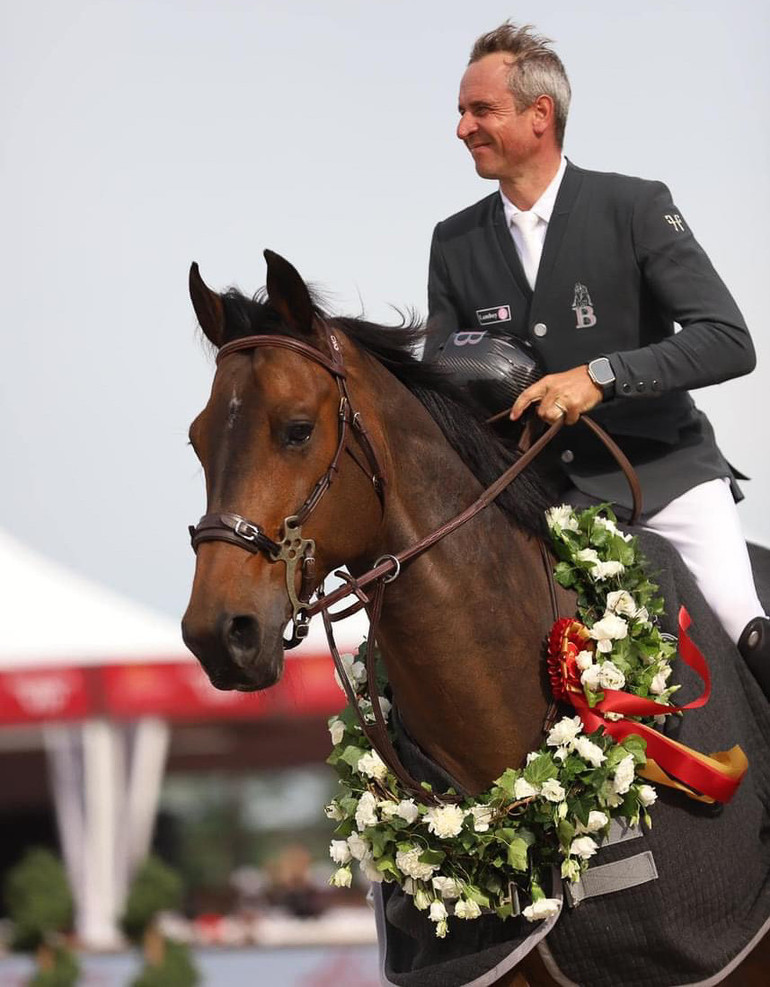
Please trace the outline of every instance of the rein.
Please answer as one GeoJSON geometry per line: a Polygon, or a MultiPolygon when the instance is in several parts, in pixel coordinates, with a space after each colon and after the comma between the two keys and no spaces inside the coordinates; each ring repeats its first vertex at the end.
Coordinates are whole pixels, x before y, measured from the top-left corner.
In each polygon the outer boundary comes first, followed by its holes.
{"type": "MultiPolygon", "coordinates": [[[[284,519],[278,542],[270,539],[259,525],[235,513],[208,514],[189,529],[193,550],[206,541],[224,541],[257,555],[261,553],[271,562],[284,561],[286,568],[286,588],[292,608],[292,637],[283,644],[287,650],[299,644],[307,636],[310,618],[322,612],[328,642],[342,686],[365,734],[373,748],[415,798],[425,804],[436,805],[462,801],[462,795],[437,796],[425,789],[404,767],[390,739],[381,706],[374,658],[376,635],[382,610],[385,586],[399,577],[403,566],[472,519],[494,501],[558,434],[565,420],[559,419],[465,510],[399,553],[382,556],[359,578],[338,571],[344,585],[327,595],[319,587],[316,602],[310,603],[315,575],[315,541],[302,535],[302,527],[332,484],[351,429],[371,469],[371,479],[384,513],[386,478],[359,413],[352,408],[341,351],[336,336],[324,325],[331,358],[312,345],[290,337],[263,335],[243,337],[222,346],[217,356],[217,365],[229,355],[268,346],[288,349],[320,365],[335,378],[340,394],[337,446],[331,462],[298,510],[284,519]],[[366,657],[367,682],[375,723],[367,723],[346,672],[333,635],[332,623],[345,618],[366,607],[371,625],[366,657]],[[353,594],[357,601],[340,612],[329,613],[330,606],[353,594]],[[300,578],[300,590],[296,589],[298,569],[300,578]],[[369,593],[363,591],[374,584],[369,593]]],[[[603,442],[621,467],[630,485],[633,499],[632,523],[636,523],[641,511],[641,489],[633,467],[614,441],[594,421],[583,415],[581,419],[603,442]]],[[[540,547],[548,578],[550,597],[555,621],[559,617],[548,550],[541,540],[540,547]]]]}

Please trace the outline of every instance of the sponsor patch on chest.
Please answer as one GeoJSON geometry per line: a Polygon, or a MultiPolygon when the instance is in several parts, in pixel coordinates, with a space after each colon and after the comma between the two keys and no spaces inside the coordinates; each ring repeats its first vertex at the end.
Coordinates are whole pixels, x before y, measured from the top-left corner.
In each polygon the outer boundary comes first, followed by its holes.
{"type": "Polygon", "coordinates": [[[476,313],[479,325],[484,326],[498,323],[511,321],[511,310],[510,305],[502,304],[476,310],[476,313]]]}
{"type": "Polygon", "coordinates": [[[576,328],[581,329],[593,327],[597,324],[597,319],[592,300],[587,287],[578,281],[575,285],[572,307],[576,317],[576,328]]]}

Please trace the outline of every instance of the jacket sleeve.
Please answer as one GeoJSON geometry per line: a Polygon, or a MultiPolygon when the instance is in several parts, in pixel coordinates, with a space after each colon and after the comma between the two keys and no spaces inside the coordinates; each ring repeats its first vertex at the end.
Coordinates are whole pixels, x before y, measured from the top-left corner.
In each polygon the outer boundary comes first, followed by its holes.
{"type": "Polygon", "coordinates": [[[616,376],[616,397],[622,399],[703,387],[752,372],[756,362],[753,344],[743,318],[735,302],[673,202],[668,188],[661,183],[647,183],[635,204],[632,222],[634,247],[641,277],[654,305],[665,320],[679,323],[680,331],[637,349],[607,354],[616,376]]]}
{"type": "Polygon", "coordinates": [[[437,225],[434,231],[431,246],[428,279],[428,328],[424,358],[432,359],[439,347],[450,334],[460,329],[460,313],[454,299],[437,225]]]}

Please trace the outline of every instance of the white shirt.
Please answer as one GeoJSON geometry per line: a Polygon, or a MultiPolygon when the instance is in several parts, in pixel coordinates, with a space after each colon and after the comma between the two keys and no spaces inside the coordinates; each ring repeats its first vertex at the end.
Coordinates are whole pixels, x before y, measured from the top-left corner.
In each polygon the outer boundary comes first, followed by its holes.
{"type": "MultiPolygon", "coordinates": [[[[529,211],[537,215],[539,221],[533,230],[534,236],[538,239],[541,252],[557,196],[566,169],[567,161],[562,154],[559,168],[549,185],[529,211]]],[[[515,246],[520,259],[522,258],[523,242],[521,230],[512,221],[512,217],[522,211],[506,198],[501,189],[500,194],[502,201],[507,223],[515,246]]]]}

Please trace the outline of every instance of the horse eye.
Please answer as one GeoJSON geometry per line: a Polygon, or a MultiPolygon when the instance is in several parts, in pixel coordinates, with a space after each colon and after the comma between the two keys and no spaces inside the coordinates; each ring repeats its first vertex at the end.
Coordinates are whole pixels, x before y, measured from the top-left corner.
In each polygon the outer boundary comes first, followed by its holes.
{"type": "Polygon", "coordinates": [[[292,446],[299,446],[305,444],[309,439],[313,430],[313,424],[305,422],[290,423],[286,428],[285,435],[286,444],[292,446]]]}

